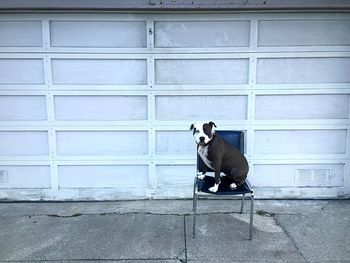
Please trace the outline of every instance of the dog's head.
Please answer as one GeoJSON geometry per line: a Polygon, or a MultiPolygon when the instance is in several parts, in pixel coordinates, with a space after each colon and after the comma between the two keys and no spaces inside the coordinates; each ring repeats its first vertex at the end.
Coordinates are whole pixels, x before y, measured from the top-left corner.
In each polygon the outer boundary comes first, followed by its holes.
{"type": "Polygon", "coordinates": [[[215,123],[214,122],[210,122],[208,123],[196,123],[192,124],[190,128],[193,132],[193,135],[195,140],[198,145],[205,145],[209,143],[212,140],[213,136],[215,133],[214,127],[216,127],[215,123]]]}

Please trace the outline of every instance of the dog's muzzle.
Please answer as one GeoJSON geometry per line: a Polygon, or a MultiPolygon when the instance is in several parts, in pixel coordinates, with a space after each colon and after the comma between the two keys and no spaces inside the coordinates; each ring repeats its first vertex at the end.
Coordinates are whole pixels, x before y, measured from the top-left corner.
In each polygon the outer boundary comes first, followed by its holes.
{"type": "Polygon", "coordinates": [[[201,146],[205,145],[205,137],[200,137],[199,140],[198,145],[202,145],[201,146]]]}

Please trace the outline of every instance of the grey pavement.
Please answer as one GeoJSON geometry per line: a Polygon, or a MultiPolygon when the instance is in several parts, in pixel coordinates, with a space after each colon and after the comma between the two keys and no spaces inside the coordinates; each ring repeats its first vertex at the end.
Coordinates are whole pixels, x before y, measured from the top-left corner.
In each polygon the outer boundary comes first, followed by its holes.
{"type": "Polygon", "coordinates": [[[239,214],[240,201],[218,200],[198,200],[197,237],[192,238],[192,200],[140,200],[139,201],[93,202],[0,203],[0,262],[152,262],[302,262],[350,262],[350,200],[307,201],[255,200],[253,240],[248,240],[249,211],[239,214]]]}

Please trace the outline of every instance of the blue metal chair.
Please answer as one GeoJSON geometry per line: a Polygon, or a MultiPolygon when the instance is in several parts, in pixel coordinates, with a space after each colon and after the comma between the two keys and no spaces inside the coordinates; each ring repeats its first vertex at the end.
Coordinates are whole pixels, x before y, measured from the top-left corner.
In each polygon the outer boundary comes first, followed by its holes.
{"type": "MultiPolygon", "coordinates": [[[[247,179],[244,184],[233,190],[229,188],[229,184],[225,184],[225,178],[223,177],[220,184],[217,192],[215,193],[209,191],[209,188],[213,186],[215,182],[214,177],[208,176],[208,175],[202,180],[197,178],[197,174],[194,179],[193,200],[193,237],[195,237],[196,231],[197,200],[202,197],[206,198],[210,197],[219,198],[230,196],[229,197],[234,200],[241,200],[241,206],[240,213],[242,213],[244,205],[244,200],[250,200],[250,216],[249,235],[249,239],[252,240],[253,213],[254,205],[254,193],[253,189],[247,179]]],[[[235,147],[243,153],[244,153],[244,131],[216,131],[225,141],[235,147]]],[[[197,153],[197,171],[202,172],[205,165],[197,153]]],[[[207,172],[215,172],[208,167],[207,167],[207,172]]]]}

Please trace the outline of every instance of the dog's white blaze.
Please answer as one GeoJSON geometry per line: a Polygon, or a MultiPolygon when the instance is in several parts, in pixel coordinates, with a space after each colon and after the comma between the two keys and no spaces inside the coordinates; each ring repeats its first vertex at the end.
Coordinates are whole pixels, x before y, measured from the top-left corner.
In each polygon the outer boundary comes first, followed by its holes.
{"type": "Polygon", "coordinates": [[[198,149],[198,153],[204,162],[209,168],[214,170],[213,165],[212,167],[212,162],[208,160],[207,155],[208,157],[208,146],[199,146],[198,149]]]}

